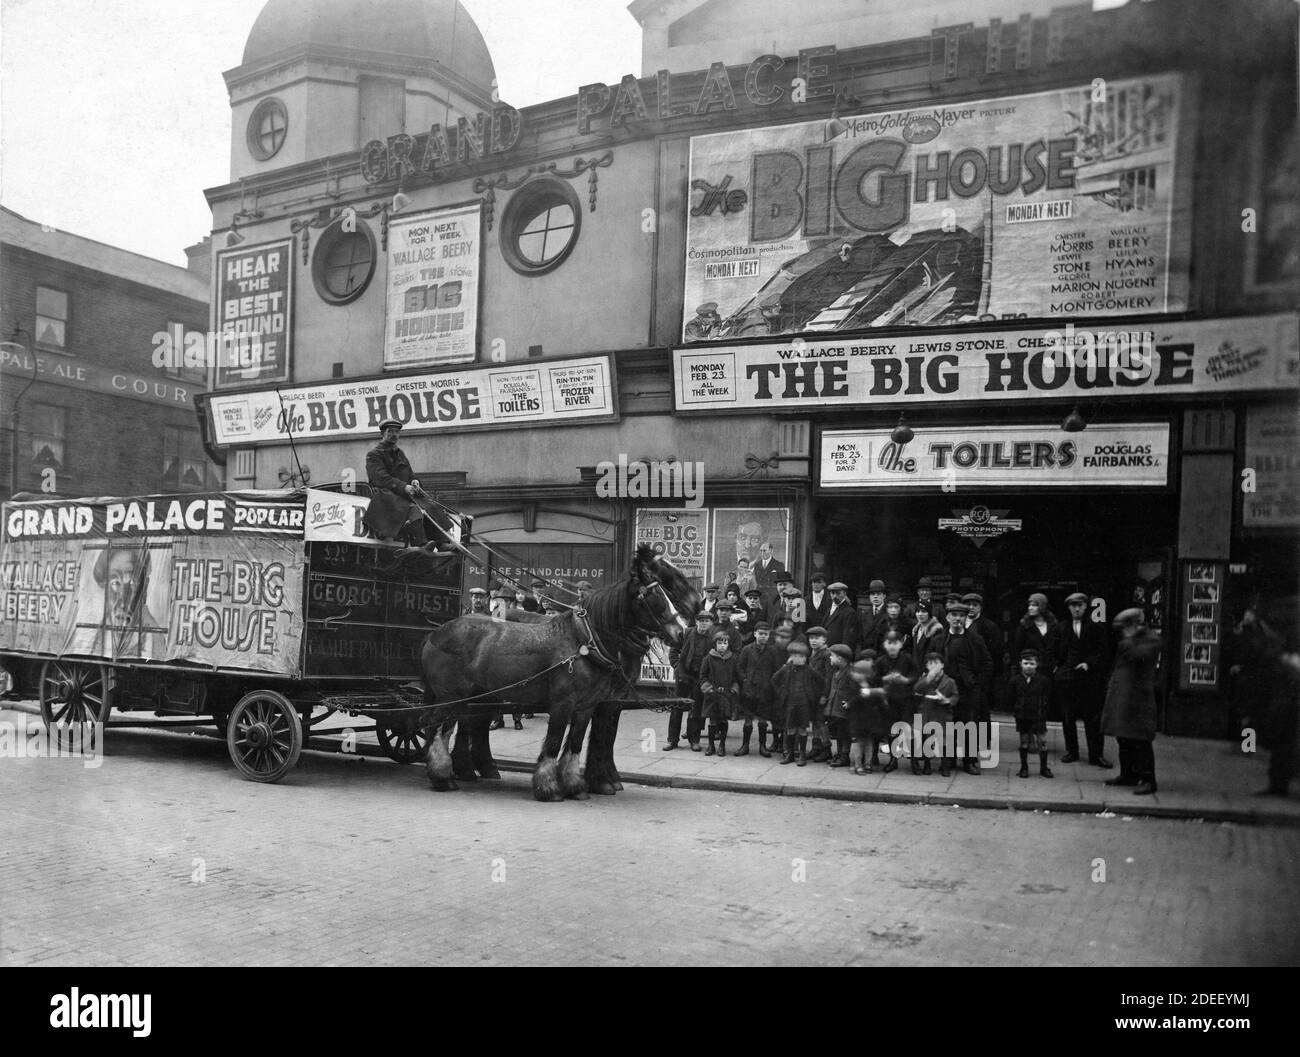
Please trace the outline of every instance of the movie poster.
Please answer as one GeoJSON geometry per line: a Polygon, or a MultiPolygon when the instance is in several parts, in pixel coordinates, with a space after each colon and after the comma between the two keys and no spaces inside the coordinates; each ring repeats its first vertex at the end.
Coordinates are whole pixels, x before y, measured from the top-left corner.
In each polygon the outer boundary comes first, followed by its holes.
{"type": "Polygon", "coordinates": [[[1187,223],[1175,223],[1175,189],[1189,174],[1176,171],[1176,138],[1184,99],[1178,75],[1161,75],[1017,96],[846,117],[830,140],[826,120],[703,135],[692,138],[682,341],[688,343],[910,325],[931,327],[1019,317],[1100,316],[1185,311],[1187,304],[1187,223]]]}
{"type": "Polygon", "coordinates": [[[792,573],[790,547],[791,508],[720,508],[713,508],[708,583],[716,583],[721,590],[731,583],[736,583],[742,592],[757,586],[766,599],[774,596],[776,579],[779,574],[792,573]]]}
{"type": "Polygon", "coordinates": [[[273,493],[215,493],[141,499],[58,501],[4,505],[4,557],[0,564],[0,649],[117,661],[183,662],[296,675],[302,635],[303,565],[302,504],[273,493]]]}
{"type": "Polygon", "coordinates": [[[479,286],[481,259],[481,206],[477,203],[391,219],[388,230],[387,307],[384,352],[384,369],[401,369],[471,362],[477,355],[479,286]]]}

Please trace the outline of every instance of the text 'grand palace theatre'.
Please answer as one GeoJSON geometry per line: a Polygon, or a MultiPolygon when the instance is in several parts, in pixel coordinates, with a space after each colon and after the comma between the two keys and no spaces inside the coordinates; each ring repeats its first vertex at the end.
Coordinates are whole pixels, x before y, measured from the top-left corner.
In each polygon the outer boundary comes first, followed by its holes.
{"type": "Polygon", "coordinates": [[[403,422],[402,446],[422,482],[474,517],[475,534],[511,560],[484,554],[466,587],[525,577],[599,584],[624,571],[638,541],[662,546],[696,582],[769,581],[778,567],[803,587],[816,570],[861,589],[876,578],[905,593],[927,575],[936,590],[980,591],[993,618],[1009,625],[1037,591],[1060,613],[1065,596],[1083,590],[1098,622],[1137,604],[1166,640],[1161,673],[1165,730],[1223,734],[1229,720],[1224,645],[1246,599],[1295,593],[1299,281],[1294,4],[1154,0],[1106,8],[1009,0],[997,16],[971,21],[966,4],[856,5],[833,0],[756,7],[737,0],[638,0],[628,8],[643,28],[643,70],[528,107],[501,101],[490,54],[466,7],[452,0],[390,0],[387,19],[348,20],[338,4],[270,0],[253,28],[241,64],[226,74],[234,118],[231,183],[207,192],[214,213],[214,329],[262,333],[261,355],[218,374],[202,407],[211,453],[225,459],[232,487],[365,480],[365,458],[385,417],[403,422]]]}

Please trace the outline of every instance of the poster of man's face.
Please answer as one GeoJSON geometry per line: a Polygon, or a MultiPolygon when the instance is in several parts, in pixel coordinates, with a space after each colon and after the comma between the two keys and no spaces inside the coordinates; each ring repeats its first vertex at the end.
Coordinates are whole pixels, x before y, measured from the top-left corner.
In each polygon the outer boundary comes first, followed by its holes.
{"type": "Polygon", "coordinates": [[[138,548],[107,547],[96,562],[95,580],[104,588],[104,624],[109,627],[126,628],[138,615],[148,580],[148,552],[138,548]]]}
{"type": "Polygon", "coordinates": [[[774,584],[776,573],[787,572],[790,560],[789,537],[790,511],[786,508],[714,508],[710,551],[709,582],[730,583],[741,560],[748,561],[750,574],[760,589],[774,584]]]}

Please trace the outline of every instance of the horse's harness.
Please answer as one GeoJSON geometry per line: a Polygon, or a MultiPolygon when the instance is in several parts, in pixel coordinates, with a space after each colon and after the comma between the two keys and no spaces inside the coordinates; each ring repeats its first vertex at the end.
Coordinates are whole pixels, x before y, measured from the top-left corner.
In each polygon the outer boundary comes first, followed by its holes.
{"type": "MultiPolygon", "coordinates": [[[[587,618],[586,609],[577,608],[573,610],[588,641],[585,645],[579,648],[579,653],[604,669],[622,671],[622,666],[603,649],[587,618]]],[[[657,591],[662,597],[669,613],[680,622],[681,616],[667,590],[658,578],[653,578],[649,584],[641,583],[636,596],[637,604],[644,606],[654,620],[659,619],[649,605],[648,598],[657,591]]]]}

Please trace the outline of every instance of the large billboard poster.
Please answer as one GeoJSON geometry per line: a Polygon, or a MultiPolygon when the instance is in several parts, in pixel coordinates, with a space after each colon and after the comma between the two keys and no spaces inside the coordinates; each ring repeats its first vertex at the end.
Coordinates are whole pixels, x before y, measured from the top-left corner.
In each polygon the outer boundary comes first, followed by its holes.
{"type": "MultiPolygon", "coordinates": [[[[217,256],[215,328],[218,334],[250,337],[251,356],[219,356],[215,369],[214,388],[221,389],[288,380],[293,329],[293,239],[288,239],[254,246],[220,251],[217,256]]],[[[246,347],[240,344],[237,349],[243,354],[246,347]]]]}
{"type": "Polygon", "coordinates": [[[476,358],[481,251],[481,207],[478,203],[393,219],[389,221],[384,369],[402,369],[470,362],[476,358]]]}
{"type": "Polygon", "coordinates": [[[90,657],[114,661],[183,662],[296,675],[303,627],[303,501],[274,493],[213,493],[126,499],[73,500],[3,505],[3,556],[0,565],[0,650],[90,657]]]}
{"type": "Polygon", "coordinates": [[[697,342],[907,325],[936,326],[1019,317],[1102,316],[1185,311],[1187,304],[1186,226],[1173,223],[1175,182],[1189,177],[1176,170],[1176,136],[1183,97],[1179,76],[1170,74],[960,104],[845,117],[837,134],[823,120],[693,137],[691,147],[683,341],[697,342]]]}

